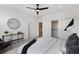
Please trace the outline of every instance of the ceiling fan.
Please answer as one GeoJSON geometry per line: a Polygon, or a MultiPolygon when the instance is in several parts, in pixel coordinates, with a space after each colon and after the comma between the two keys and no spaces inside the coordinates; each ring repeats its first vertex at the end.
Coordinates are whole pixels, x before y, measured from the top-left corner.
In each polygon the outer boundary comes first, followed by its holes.
{"type": "Polygon", "coordinates": [[[44,10],[48,9],[48,7],[40,8],[39,9],[39,4],[36,4],[37,7],[35,8],[29,7],[25,7],[31,9],[36,10],[36,14],[38,15],[40,10],[44,10]]]}

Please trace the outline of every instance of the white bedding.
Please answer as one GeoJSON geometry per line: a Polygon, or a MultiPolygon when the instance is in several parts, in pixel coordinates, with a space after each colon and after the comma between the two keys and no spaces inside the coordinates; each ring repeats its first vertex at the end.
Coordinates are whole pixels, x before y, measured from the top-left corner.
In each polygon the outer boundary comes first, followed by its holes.
{"type": "Polygon", "coordinates": [[[47,54],[65,54],[66,52],[65,44],[66,42],[64,39],[64,43],[62,39],[58,39],[56,43],[54,45],[50,47],[46,53],[47,54]]]}
{"type": "MultiPolygon", "coordinates": [[[[31,45],[27,51],[27,54],[51,54],[49,53],[54,54],[61,53],[60,48],[59,50],[60,46],[60,40],[52,37],[44,37],[37,39],[37,40],[32,46],[31,45]]],[[[21,53],[22,51],[23,46],[27,45],[25,44],[24,44],[19,48],[18,53],[21,53]]]]}
{"type": "Polygon", "coordinates": [[[42,37],[44,38],[39,38],[35,44],[34,44],[30,47],[29,48],[27,52],[29,54],[42,54],[46,53],[46,51],[58,40],[56,38],[48,37],[42,37]]]}

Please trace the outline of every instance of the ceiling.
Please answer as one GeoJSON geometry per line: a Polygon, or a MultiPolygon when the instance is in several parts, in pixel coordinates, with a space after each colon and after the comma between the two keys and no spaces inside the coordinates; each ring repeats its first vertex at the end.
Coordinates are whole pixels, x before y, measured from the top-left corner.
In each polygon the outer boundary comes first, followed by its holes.
{"type": "MultiPolygon", "coordinates": [[[[34,4],[0,4],[0,10],[8,11],[15,12],[22,13],[26,15],[30,15],[37,16],[36,14],[36,11],[31,9],[25,8],[27,7],[31,7],[36,8],[36,5],[34,4]]],[[[58,12],[66,10],[79,8],[79,4],[40,4],[39,6],[40,8],[45,7],[49,7],[49,9],[45,10],[39,11],[39,15],[38,16],[43,15],[45,15],[58,12]]]]}

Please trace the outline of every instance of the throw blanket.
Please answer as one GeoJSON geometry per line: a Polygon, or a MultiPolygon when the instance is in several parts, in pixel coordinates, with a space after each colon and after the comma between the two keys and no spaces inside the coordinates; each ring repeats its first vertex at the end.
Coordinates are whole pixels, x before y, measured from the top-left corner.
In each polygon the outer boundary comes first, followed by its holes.
{"type": "Polygon", "coordinates": [[[21,54],[26,54],[29,47],[36,42],[36,39],[33,39],[33,40],[24,46],[22,50],[21,54]]]}

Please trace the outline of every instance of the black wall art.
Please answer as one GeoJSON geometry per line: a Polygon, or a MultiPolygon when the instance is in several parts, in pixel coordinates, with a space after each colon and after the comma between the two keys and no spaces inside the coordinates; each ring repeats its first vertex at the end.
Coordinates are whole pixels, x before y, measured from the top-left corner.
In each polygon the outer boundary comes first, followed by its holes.
{"type": "Polygon", "coordinates": [[[66,27],[64,30],[65,31],[67,31],[67,28],[73,26],[74,24],[74,17],[66,27]]]}

